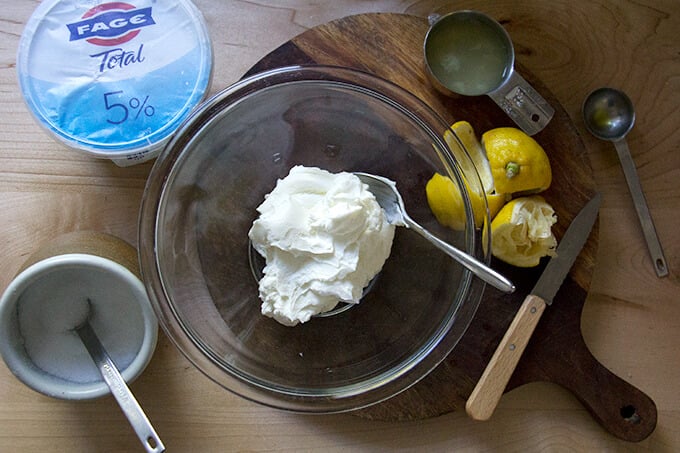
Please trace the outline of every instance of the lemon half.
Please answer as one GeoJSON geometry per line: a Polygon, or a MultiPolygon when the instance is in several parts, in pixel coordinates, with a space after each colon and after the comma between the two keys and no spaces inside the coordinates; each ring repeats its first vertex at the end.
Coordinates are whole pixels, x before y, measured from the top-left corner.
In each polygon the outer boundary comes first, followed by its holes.
{"type": "Polygon", "coordinates": [[[531,137],[519,129],[510,127],[503,127],[489,130],[482,135],[482,144],[489,162],[496,192],[508,194],[520,194],[536,193],[546,190],[552,182],[552,174],[549,159],[543,148],[531,137]]]}
{"type": "Polygon", "coordinates": [[[463,172],[467,175],[470,172],[476,171],[480,178],[483,187],[482,191],[487,194],[493,193],[495,188],[494,179],[489,161],[482,145],[477,138],[474,130],[470,123],[466,121],[458,121],[451,126],[451,128],[444,133],[444,138],[447,144],[462,167],[463,172]],[[459,144],[453,135],[453,132],[458,137],[466,150],[475,169],[467,168],[465,164],[469,162],[459,144]]]}
{"type": "Polygon", "coordinates": [[[519,197],[507,203],[496,216],[491,224],[492,254],[496,257],[512,265],[520,267],[532,267],[538,265],[543,256],[554,256],[557,241],[551,229],[557,220],[554,210],[540,195],[526,197],[519,197]]]}
{"type": "MultiPolygon", "coordinates": [[[[471,200],[471,204],[474,215],[476,228],[482,228],[486,207],[483,199],[486,195],[490,218],[494,217],[505,203],[506,199],[504,194],[495,194],[494,189],[494,181],[490,165],[483,148],[469,122],[465,121],[457,121],[444,134],[444,138],[465,175],[473,175],[476,171],[483,187],[470,187],[468,180],[474,183],[478,179],[468,176],[466,180],[466,188],[471,200]],[[460,143],[455,137],[459,137],[460,143]]],[[[440,224],[456,230],[464,230],[466,217],[464,203],[458,186],[446,176],[435,174],[428,182],[426,186],[428,205],[440,224]]]]}

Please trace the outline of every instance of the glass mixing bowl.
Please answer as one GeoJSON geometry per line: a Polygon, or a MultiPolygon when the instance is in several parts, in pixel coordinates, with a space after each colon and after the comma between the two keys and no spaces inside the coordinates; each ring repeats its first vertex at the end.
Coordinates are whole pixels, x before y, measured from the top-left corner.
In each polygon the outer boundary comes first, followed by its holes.
{"type": "Polygon", "coordinates": [[[485,284],[412,231],[398,226],[390,257],[358,305],[332,316],[318,317],[296,327],[286,327],[261,314],[257,280],[258,265],[249,244],[248,232],[257,215],[256,208],[294,165],[315,166],[332,172],[359,171],[385,176],[395,181],[411,217],[434,233],[485,262],[489,263],[488,213],[483,228],[475,228],[468,189],[482,186],[462,144],[453,153],[442,137],[448,126],[428,106],[400,87],[369,74],[340,67],[311,66],[280,68],[244,79],[206,101],[180,128],[152,168],[143,199],[140,224],[140,258],[145,284],[164,331],[187,358],[208,377],[232,392],[262,404],[293,411],[326,413],[356,409],[385,400],[419,381],[451,352],[474,316],[485,284]],[[425,185],[435,172],[449,176],[462,191],[467,215],[465,231],[454,231],[440,226],[428,207],[425,185]]]}

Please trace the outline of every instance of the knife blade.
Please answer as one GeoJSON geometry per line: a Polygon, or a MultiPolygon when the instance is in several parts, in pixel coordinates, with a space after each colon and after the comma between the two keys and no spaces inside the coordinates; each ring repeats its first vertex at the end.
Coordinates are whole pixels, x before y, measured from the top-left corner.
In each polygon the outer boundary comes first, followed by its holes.
{"type": "Polygon", "coordinates": [[[530,339],[547,305],[551,305],[554,298],[588,238],[597,217],[602,196],[597,192],[586,204],[572,221],[562,238],[554,256],[549,261],[534,287],[523,302],[466,403],[466,412],[473,420],[486,420],[491,417],[530,339]]]}

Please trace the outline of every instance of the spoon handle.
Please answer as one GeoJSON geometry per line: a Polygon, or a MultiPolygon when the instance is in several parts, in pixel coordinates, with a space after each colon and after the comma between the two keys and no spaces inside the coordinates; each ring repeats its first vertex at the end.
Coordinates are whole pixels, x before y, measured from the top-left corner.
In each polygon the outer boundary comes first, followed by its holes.
{"type": "Polygon", "coordinates": [[[630,153],[628,145],[624,138],[614,142],[614,143],[633,201],[653,263],[657,276],[662,277],[667,276],[669,272],[660,242],[643,193],[634,162],[630,153]]]}
{"type": "Polygon", "coordinates": [[[409,227],[421,235],[435,246],[468,269],[474,274],[485,282],[506,293],[511,293],[516,289],[512,282],[502,275],[466,253],[439,239],[417,223],[407,216],[403,216],[405,221],[409,227]]]}
{"type": "Polygon", "coordinates": [[[85,346],[118,403],[148,453],[164,452],[165,448],[159,437],[137,401],[122,377],[91,326],[87,320],[75,330],[85,346]]]}

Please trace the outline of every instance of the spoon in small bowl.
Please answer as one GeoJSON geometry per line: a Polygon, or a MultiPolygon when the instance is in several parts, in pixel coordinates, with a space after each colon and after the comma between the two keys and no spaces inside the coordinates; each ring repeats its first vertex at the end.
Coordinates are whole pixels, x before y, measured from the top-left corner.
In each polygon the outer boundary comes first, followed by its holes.
{"type": "Polygon", "coordinates": [[[667,276],[669,272],[663,252],[640,183],[636,168],[628,147],[625,137],[632,128],[635,121],[635,114],[633,104],[626,94],[613,88],[600,88],[588,95],[583,105],[582,111],[585,124],[590,133],[596,137],[603,140],[612,141],[617,152],[637,213],[654,267],[658,277],[667,276]]]}
{"type": "Polygon", "coordinates": [[[159,453],[165,451],[165,447],[162,442],[109,355],[96,334],[89,321],[92,310],[91,302],[88,298],[86,315],[83,321],[73,329],[80,338],[109,388],[147,452],[159,453]]]}
{"type": "Polygon", "coordinates": [[[478,260],[435,236],[417,223],[407,214],[402,197],[393,183],[388,179],[367,173],[355,172],[361,181],[366,184],[375,197],[378,203],[385,212],[388,222],[397,225],[404,225],[418,233],[442,251],[464,266],[485,282],[506,293],[512,293],[515,289],[514,284],[505,277],[478,260]]]}

